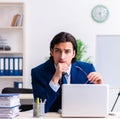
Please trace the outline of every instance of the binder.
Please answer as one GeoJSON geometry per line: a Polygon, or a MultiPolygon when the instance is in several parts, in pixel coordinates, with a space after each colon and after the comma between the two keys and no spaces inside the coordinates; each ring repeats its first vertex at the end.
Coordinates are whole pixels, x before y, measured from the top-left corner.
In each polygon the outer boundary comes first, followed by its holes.
{"type": "Polygon", "coordinates": [[[9,67],[8,57],[4,57],[4,69],[5,67],[4,72],[5,76],[9,76],[9,71],[8,67],[9,67]]]}
{"type": "Polygon", "coordinates": [[[12,56],[14,57],[11,56],[9,57],[0,57],[0,76],[22,76],[23,74],[23,57],[16,57],[12,56]]]}
{"type": "Polygon", "coordinates": [[[0,57],[0,76],[4,76],[5,75],[4,70],[4,57],[0,57]]]}
{"type": "Polygon", "coordinates": [[[13,62],[13,57],[10,57],[9,60],[9,75],[12,76],[14,75],[13,67],[14,61],[13,62]]]}
{"type": "Polygon", "coordinates": [[[23,70],[22,65],[23,67],[22,63],[23,59],[22,61],[22,57],[18,57],[18,75],[21,76],[23,75],[23,70]]]}
{"type": "Polygon", "coordinates": [[[14,61],[13,66],[14,64],[14,70],[13,68],[14,72],[14,76],[18,76],[18,57],[14,57],[14,61]]]}
{"type": "Polygon", "coordinates": [[[14,82],[14,88],[23,88],[23,82],[14,82]]]}
{"type": "Polygon", "coordinates": [[[8,57],[8,74],[10,77],[10,57],[8,57]]]}

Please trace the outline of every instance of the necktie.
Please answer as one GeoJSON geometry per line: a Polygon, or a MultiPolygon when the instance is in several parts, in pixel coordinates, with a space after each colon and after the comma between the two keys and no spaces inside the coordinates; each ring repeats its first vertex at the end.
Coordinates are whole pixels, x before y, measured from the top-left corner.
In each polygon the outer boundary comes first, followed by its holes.
{"type": "MultiPolygon", "coordinates": [[[[68,75],[69,74],[65,73],[61,75],[63,76],[62,77],[60,81],[60,85],[62,86],[62,84],[67,84],[67,81],[68,75]]],[[[60,88],[60,94],[61,92],[60,97],[60,108],[61,110],[61,106],[62,96],[62,88],[60,88]]]]}
{"type": "Polygon", "coordinates": [[[61,84],[67,84],[67,80],[68,74],[66,73],[65,72],[62,76],[61,80],[61,84]]]}

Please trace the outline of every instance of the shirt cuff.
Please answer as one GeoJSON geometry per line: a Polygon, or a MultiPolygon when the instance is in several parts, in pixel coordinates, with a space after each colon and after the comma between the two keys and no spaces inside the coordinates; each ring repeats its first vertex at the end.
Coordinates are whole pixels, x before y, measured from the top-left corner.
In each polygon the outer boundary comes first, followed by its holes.
{"type": "Polygon", "coordinates": [[[59,84],[53,84],[55,83],[51,80],[49,84],[52,89],[56,92],[57,92],[60,86],[59,84]]]}

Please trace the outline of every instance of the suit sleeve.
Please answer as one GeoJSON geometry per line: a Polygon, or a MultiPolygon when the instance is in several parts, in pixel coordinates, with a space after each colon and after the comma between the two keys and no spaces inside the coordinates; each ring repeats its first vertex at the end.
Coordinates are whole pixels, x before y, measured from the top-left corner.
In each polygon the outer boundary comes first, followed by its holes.
{"type": "Polygon", "coordinates": [[[95,72],[96,71],[94,65],[93,64],[89,64],[91,65],[91,72],[95,72]]]}
{"type": "Polygon", "coordinates": [[[53,90],[49,85],[49,81],[48,83],[46,79],[45,81],[45,77],[43,75],[43,71],[41,74],[36,71],[38,70],[33,69],[31,70],[32,84],[33,92],[34,100],[38,97],[43,100],[46,99],[47,100],[45,106],[45,112],[48,112],[50,108],[53,104],[57,97],[60,95],[59,90],[57,92],[53,91],[53,90]]]}

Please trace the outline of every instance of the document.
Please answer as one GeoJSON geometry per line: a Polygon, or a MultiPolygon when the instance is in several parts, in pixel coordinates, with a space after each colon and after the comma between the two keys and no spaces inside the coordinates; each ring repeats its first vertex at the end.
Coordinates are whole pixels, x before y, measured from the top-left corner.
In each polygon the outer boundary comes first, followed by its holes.
{"type": "Polygon", "coordinates": [[[20,101],[19,94],[0,94],[0,108],[3,107],[14,107],[20,105],[20,101]]]}
{"type": "Polygon", "coordinates": [[[20,101],[19,94],[0,94],[0,119],[13,119],[11,118],[15,117],[19,115],[19,111],[20,101]]]}

